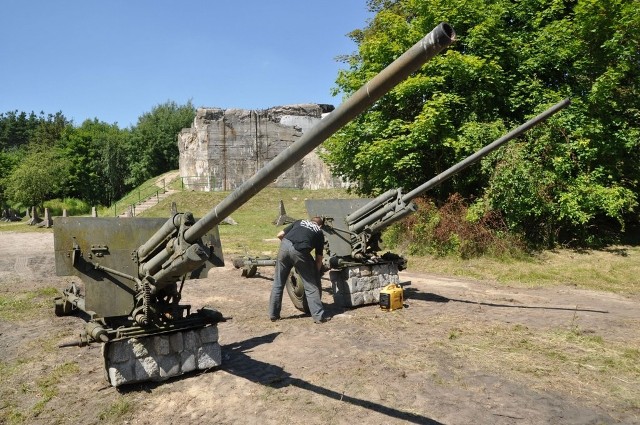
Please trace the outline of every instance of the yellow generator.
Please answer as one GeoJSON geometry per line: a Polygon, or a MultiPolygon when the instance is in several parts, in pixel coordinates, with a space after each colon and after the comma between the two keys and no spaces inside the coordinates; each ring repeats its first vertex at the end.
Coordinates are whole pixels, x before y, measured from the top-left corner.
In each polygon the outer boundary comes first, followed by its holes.
{"type": "Polygon", "coordinates": [[[380,298],[379,302],[381,309],[387,311],[391,311],[403,308],[403,291],[402,287],[398,284],[393,283],[388,285],[380,291],[380,298]]]}

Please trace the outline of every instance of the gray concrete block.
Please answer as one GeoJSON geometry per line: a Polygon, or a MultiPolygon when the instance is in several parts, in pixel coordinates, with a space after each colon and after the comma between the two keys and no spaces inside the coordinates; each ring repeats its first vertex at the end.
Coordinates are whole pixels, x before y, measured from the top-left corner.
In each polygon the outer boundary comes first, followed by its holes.
{"type": "Polygon", "coordinates": [[[349,297],[350,305],[351,306],[355,306],[364,305],[363,293],[361,292],[357,292],[350,294],[350,299],[349,297]]]}
{"type": "Polygon", "coordinates": [[[330,276],[334,297],[334,302],[343,307],[353,307],[375,303],[379,303],[379,291],[391,283],[399,283],[399,278],[396,264],[390,264],[382,264],[371,266],[356,266],[337,271],[330,272],[330,276]]]}
{"type": "Polygon", "coordinates": [[[103,344],[102,351],[104,357],[104,351],[108,349],[107,357],[114,363],[126,362],[126,361],[130,360],[133,356],[132,348],[127,340],[120,341],[116,341],[110,344],[106,345],[103,344]]]}
{"type": "Polygon", "coordinates": [[[135,358],[143,358],[149,356],[149,351],[145,343],[146,338],[140,339],[134,338],[130,338],[128,342],[135,358]]]}
{"type": "Polygon", "coordinates": [[[181,365],[181,359],[179,353],[177,353],[159,357],[157,361],[159,372],[159,377],[164,379],[182,374],[181,365]]]}
{"type": "Polygon", "coordinates": [[[218,342],[218,330],[216,325],[185,332],[179,332],[169,335],[161,335],[118,341],[103,345],[103,352],[108,349],[108,354],[105,358],[106,376],[110,383],[116,387],[126,384],[148,381],[160,381],[198,369],[205,370],[218,366],[222,363],[221,348],[218,342]]]}
{"type": "Polygon", "coordinates": [[[135,381],[141,381],[152,380],[155,378],[159,377],[159,369],[157,361],[152,357],[145,357],[143,358],[137,359],[134,365],[135,381]]]}
{"type": "Polygon", "coordinates": [[[175,353],[179,353],[184,350],[183,349],[184,346],[183,341],[183,334],[180,332],[176,332],[171,334],[170,333],[169,339],[171,352],[175,353]]]}
{"type": "Polygon", "coordinates": [[[380,299],[380,293],[382,288],[378,288],[373,291],[374,301],[375,303],[379,303],[380,299]]]}
{"type": "Polygon", "coordinates": [[[201,345],[200,342],[199,338],[196,332],[194,331],[190,331],[183,333],[183,338],[184,348],[182,349],[187,350],[194,351],[201,345]]]}
{"type": "Polygon", "coordinates": [[[184,351],[180,353],[180,366],[183,373],[192,372],[190,371],[196,370],[196,357],[194,353],[189,351],[184,351]]]}
{"type": "Polygon", "coordinates": [[[368,292],[363,292],[363,302],[366,306],[366,304],[370,304],[376,302],[375,296],[374,295],[372,291],[366,291],[368,292]]]}
{"type": "Polygon", "coordinates": [[[218,341],[218,332],[217,325],[212,325],[204,328],[199,331],[199,336],[202,343],[204,344],[216,342],[218,341]]]}
{"type": "Polygon", "coordinates": [[[168,355],[171,351],[169,337],[165,335],[161,335],[153,338],[153,350],[155,355],[160,356],[168,355]]]}
{"type": "Polygon", "coordinates": [[[362,277],[371,276],[372,274],[372,267],[370,266],[360,266],[359,271],[359,276],[362,277]]]}
{"type": "Polygon", "coordinates": [[[202,370],[212,368],[221,365],[221,346],[217,343],[204,344],[204,345],[198,349],[197,360],[197,367],[202,370]]]}
{"type": "Polygon", "coordinates": [[[108,379],[112,386],[116,387],[126,383],[131,382],[135,380],[135,375],[133,367],[134,363],[132,360],[128,362],[123,362],[115,364],[108,368],[108,379]]]}

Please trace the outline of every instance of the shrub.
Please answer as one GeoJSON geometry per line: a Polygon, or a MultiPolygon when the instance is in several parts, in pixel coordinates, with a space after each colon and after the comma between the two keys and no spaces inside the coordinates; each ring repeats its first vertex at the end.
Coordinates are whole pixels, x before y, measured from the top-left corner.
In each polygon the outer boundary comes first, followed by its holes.
{"type": "Polygon", "coordinates": [[[68,216],[84,215],[90,213],[91,207],[85,202],[81,200],[73,198],[66,198],[62,200],[60,199],[55,199],[44,202],[44,207],[49,209],[50,214],[53,216],[62,216],[63,210],[66,209],[68,216]]]}
{"type": "Polygon", "coordinates": [[[453,194],[439,209],[433,201],[422,199],[417,200],[418,210],[415,214],[409,216],[402,221],[391,226],[384,234],[384,239],[388,246],[395,248],[400,247],[413,255],[425,255],[429,254],[440,256],[452,255],[462,258],[470,258],[485,255],[510,258],[519,256],[526,251],[525,245],[520,237],[509,232],[500,214],[494,211],[483,211],[476,208],[470,210],[465,200],[458,194],[453,194]]]}

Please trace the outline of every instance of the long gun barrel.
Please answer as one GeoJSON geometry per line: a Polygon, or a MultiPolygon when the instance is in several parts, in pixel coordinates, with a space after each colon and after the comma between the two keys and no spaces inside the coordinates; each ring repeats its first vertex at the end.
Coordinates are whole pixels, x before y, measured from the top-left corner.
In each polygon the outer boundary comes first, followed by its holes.
{"type": "MultiPolygon", "coordinates": [[[[164,282],[173,281],[175,276],[186,273],[185,267],[190,268],[197,263],[198,257],[205,258],[207,253],[197,247],[197,242],[201,237],[269,184],[277,177],[288,169],[345,125],[356,117],[399,83],[455,40],[455,30],[446,23],[441,23],[422,39],[358,90],[348,99],[295,142],[282,152],[229,195],[198,221],[184,228],[182,237],[187,244],[194,244],[177,259],[172,259],[180,249],[172,249],[162,250],[153,257],[146,260],[146,264],[141,267],[142,272],[152,276],[157,287],[162,287],[164,282]],[[184,266],[188,262],[193,264],[184,266]]],[[[168,224],[152,239],[161,240],[167,237],[172,224],[168,224]]],[[[138,248],[138,255],[141,259],[150,250],[145,245],[138,248]]]]}
{"type": "Polygon", "coordinates": [[[441,184],[505,144],[569,105],[571,99],[564,99],[543,112],[456,164],[406,194],[402,194],[399,189],[389,190],[347,216],[345,221],[352,233],[359,233],[367,227],[373,233],[381,230],[410,213],[415,212],[415,206],[411,201],[425,192],[441,184]]]}

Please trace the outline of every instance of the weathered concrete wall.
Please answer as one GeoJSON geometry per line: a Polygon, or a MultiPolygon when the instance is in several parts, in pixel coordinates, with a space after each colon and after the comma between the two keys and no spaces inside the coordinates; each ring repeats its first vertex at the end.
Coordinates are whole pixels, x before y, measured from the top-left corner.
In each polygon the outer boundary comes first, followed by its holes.
{"type": "MultiPolygon", "coordinates": [[[[178,138],[180,157],[180,173],[187,188],[195,190],[233,190],[255,174],[261,168],[283,150],[298,139],[321,119],[322,114],[332,109],[326,105],[310,104],[302,104],[276,107],[264,110],[205,108],[198,109],[192,128],[183,129],[178,138]]],[[[339,187],[343,185],[340,180],[333,177],[315,150],[275,180],[271,185],[277,187],[308,188],[313,189],[339,187]]]]}

